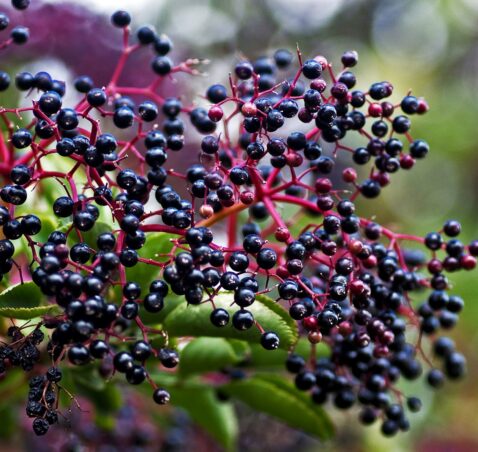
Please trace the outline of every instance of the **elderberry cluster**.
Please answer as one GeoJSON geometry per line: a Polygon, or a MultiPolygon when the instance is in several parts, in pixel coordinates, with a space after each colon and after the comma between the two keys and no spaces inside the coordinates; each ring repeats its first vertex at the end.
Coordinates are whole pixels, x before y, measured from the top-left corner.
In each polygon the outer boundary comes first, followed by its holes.
{"type": "Polygon", "coordinates": [[[59,388],[58,384],[62,378],[61,370],[56,367],[50,367],[47,371],[45,375],[39,375],[30,379],[29,384],[28,402],[26,408],[26,413],[28,417],[34,418],[33,423],[33,430],[36,435],[40,436],[44,435],[48,432],[50,425],[58,423],[58,392],[59,388]]]}
{"type": "Polygon", "coordinates": [[[25,336],[18,327],[10,327],[7,332],[7,337],[11,338],[11,342],[7,345],[0,345],[0,375],[5,372],[7,365],[20,367],[25,371],[29,371],[33,369],[35,364],[40,360],[40,352],[37,346],[44,340],[44,333],[38,328],[29,334],[25,336]]]}
{"type": "MultiPolygon", "coordinates": [[[[8,128],[0,142],[2,187],[0,191],[0,224],[4,238],[0,240],[0,271],[4,282],[29,276],[55,310],[44,316],[32,334],[24,337],[19,329],[12,330],[11,343],[1,348],[0,374],[18,364],[30,372],[41,358],[38,346],[43,340],[42,326],[47,332],[45,353],[52,366],[45,375],[32,378],[27,415],[34,417],[33,430],[41,436],[57,420],[56,403],[63,360],[78,367],[95,361],[105,378],[120,372],[129,384],[151,383],[155,403],[166,404],[171,395],[152,381],[149,369],[159,365],[170,370],[178,365],[179,353],[167,344],[168,330],[146,320],[161,315],[177,296],[192,310],[203,304],[210,306],[210,323],[218,328],[234,328],[238,333],[257,328],[263,348],[273,350],[282,345],[280,335],[258,322],[252,310],[260,295],[269,294],[287,311],[311,345],[311,360],[291,352],[286,364],[300,390],[310,391],[313,402],[321,404],[330,399],[341,410],[362,404],[360,418],[365,425],[382,418],[382,430],[387,436],[409,428],[404,406],[395,384],[400,378],[415,379],[422,373],[423,362],[430,365],[421,348],[422,335],[430,335],[441,369],[433,364],[426,377],[432,387],[441,386],[445,375],[454,380],[465,373],[465,361],[450,339],[436,336],[439,330],[454,327],[464,301],[449,293],[446,272],[475,268],[478,242],[467,245],[456,239],[462,229],[457,221],[448,221],[441,231],[421,237],[396,233],[358,214],[359,198],[376,198],[397,171],[410,169],[430,151],[427,142],[411,137],[411,117],[428,111],[426,101],[409,94],[396,103],[391,100],[393,85],[386,81],[372,84],[367,90],[354,89],[357,81],[351,69],[359,62],[356,51],[345,52],[341,57],[342,68],[337,74],[323,55],[304,61],[298,51],[298,70],[291,70],[294,56],[285,49],[252,62],[244,60],[236,64],[228,86],[213,84],[206,91],[207,106],[187,105],[183,99],[158,94],[165,79],[198,72],[199,60],[172,61],[172,41],[149,25],[138,28],[130,44],[130,15],[122,10],[112,15],[112,24],[122,30],[125,48],[108,84],[98,85],[86,74],[75,78],[77,105],[64,105],[65,84],[45,72],[16,74],[14,85],[32,99],[32,107],[0,109],[0,115],[8,128]],[[144,87],[121,85],[121,75],[129,55],[135,52],[151,52],[151,83],[144,87]],[[55,181],[60,192],[47,206],[47,214],[56,221],[46,240],[37,239],[45,229],[41,216],[42,186],[55,181]],[[144,255],[153,234],[164,236],[169,248],[150,257],[144,255]],[[147,287],[129,275],[135,267],[155,276],[147,287]],[[364,178],[351,165],[337,175],[336,162],[359,166],[370,165],[364,178]],[[405,250],[404,240],[423,244],[429,255],[405,250]],[[329,357],[316,358],[316,345],[322,341],[330,350],[329,357]],[[181,164],[175,154],[197,157],[192,165],[181,164]],[[353,134],[363,144],[352,148],[343,140],[353,134]],[[203,136],[200,144],[186,133],[189,126],[203,136]],[[24,127],[14,128],[15,116],[29,118],[24,127]],[[220,295],[229,297],[229,307],[215,306],[220,295]],[[153,345],[152,336],[165,337],[163,346],[153,345]],[[22,242],[26,248],[21,258],[16,254],[22,242]],[[415,306],[416,297],[427,298],[420,306],[415,306]]],[[[414,397],[406,399],[410,411],[419,410],[420,402],[414,397]]],[[[7,75],[1,89],[8,89],[11,79],[7,75]]]]}

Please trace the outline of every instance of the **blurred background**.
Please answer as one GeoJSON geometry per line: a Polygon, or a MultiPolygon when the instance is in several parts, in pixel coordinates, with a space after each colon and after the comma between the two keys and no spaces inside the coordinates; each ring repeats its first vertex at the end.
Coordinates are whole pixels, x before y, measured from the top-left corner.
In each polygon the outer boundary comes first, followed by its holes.
{"type": "MultiPolygon", "coordinates": [[[[402,172],[374,203],[366,208],[380,222],[417,235],[440,229],[445,219],[454,218],[462,220],[465,242],[478,236],[478,144],[476,139],[478,108],[478,0],[134,0],[103,0],[49,1],[32,0],[32,7],[38,14],[12,12],[12,21],[30,26],[32,41],[22,52],[27,51],[28,60],[18,60],[15,51],[3,52],[0,64],[2,70],[44,70],[46,64],[55,77],[67,81],[93,67],[95,81],[99,84],[109,76],[121,45],[120,33],[108,25],[109,15],[117,9],[126,9],[133,14],[133,27],[148,22],[173,38],[175,45],[173,56],[206,58],[212,61],[207,67],[209,78],[197,78],[187,83],[189,92],[204,93],[208,83],[225,82],[234,63],[243,55],[252,58],[271,53],[277,48],[287,48],[293,51],[297,43],[305,56],[312,57],[321,54],[338,64],[343,51],[353,49],[359,51],[360,61],[356,69],[358,88],[366,88],[374,81],[389,80],[393,83],[397,100],[413,86],[413,94],[427,98],[431,111],[413,122],[413,136],[428,140],[432,151],[412,172],[402,172]]],[[[421,394],[425,408],[421,416],[415,416],[411,431],[389,440],[383,438],[374,430],[366,430],[357,424],[355,413],[331,413],[338,426],[338,438],[329,444],[320,444],[299,433],[282,428],[279,424],[241,408],[241,450],[307,451],[324,450],[380,451],[478,451],[478,431],[475,418],[478,408],[478,387],[475,383],[478,372],[478,279],[475,272],[449,276],[467,303],[458,328],[452,334],[469,361],[469,377],[460,383],[447,383],[443,391],[435,395],[420,386],[412,391],[421,394]]],[[[170,450],[215,450],[214,444],[178,413],[179,418],[170,428],[170,450]],[[187,437],[195,439],[196,448],[187,443],[187,437]]],[[[30,450],[40,450],[37,445],[13,438],[2,443],[0,450],[22,450],[23,445],[30,450]]],[[[8,9],[10,1],[0,0],[0,7],[8,9]]],[[[142,77],[142,73],[133,71],[129,77],[142,77]]],[[[110,447],[102,450],[126,450],[110,447]]],[[[8,416],[4,409],[0,416],[8,416]]]]}

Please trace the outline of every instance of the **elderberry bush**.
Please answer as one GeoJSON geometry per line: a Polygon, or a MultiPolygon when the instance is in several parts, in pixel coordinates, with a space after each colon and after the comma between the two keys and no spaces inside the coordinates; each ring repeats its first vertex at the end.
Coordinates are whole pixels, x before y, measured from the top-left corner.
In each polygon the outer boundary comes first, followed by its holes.
{"type": "MultiPolygon", "coordinates": [[[[217,423],[211,424],[190,407],[195,397],[206,415],[211,406],[238,399],[323,439],[332,434],[327,410],[356,408],[361,424],[379,423],[385,436],[410,429],[409,415],[422,407],[420,399],[397,389],[400,381],[424,378],[433,389],[465,375],[466,361],[445,333],[456,325],[465,301],[451,292],[447,273],[475,268],[478,242],[462,243],[460,223],[452,219],[423,237],[394,231],[360,214],[360,207],[379,195],[400,172],[410,170],[430,153],[426,141],[411,136],[411,118],[427,113],[427,101],[410,94],[397,99],[391,82],[381,81],[359,90],[353,68],[359,63],[356,51],[344,52],[337,72],[323,55],[307,58],[283,49],[255,61],[241,60],[233,68],[227,85],[210,84],[200,105],[161,92],[167,80],[200,74],[202,60],[175,61],[170,55],[174,43],[147,24],[131,32],[129,13],[117,10],[110,18],[124,49],[106,86],[98,86],[90,76],[78,74],[71,87],[52,77],[47,68],[40,72],[0,73],[0,91],[20,91],[28,106],[1,106],[0,270],[4,292],[0,293],[0,315],[5,318],[0,349],[0,374],[5,378],[19,367],[28,381],[26,411],[36,435],[43,435],[63,416],[61,398],[80,406],[77,396],[90,398],[105,410],[104,393],[129,384],[160,406],[170,402],[190,411],[192,418],[221,439],[217,423]],[[150,67],[136,69],[151,73],[147,86],[123,86],[121,76],[131,54],[139,52],[151,54],[150,67]],[[280,411],[261,402],[269,397],[279,400],[280,411]],[[64,104],[64,93],[76,94],[77,104],[64,104]]],[[[15,25],[0,47],[27,43],[29,30],[15,25]]],[[[0,14],[2,34],[12,26],[6,14],[0,14]]],[[[29,1],[12,1],[14,8],[27,9],[29,1]]]]}

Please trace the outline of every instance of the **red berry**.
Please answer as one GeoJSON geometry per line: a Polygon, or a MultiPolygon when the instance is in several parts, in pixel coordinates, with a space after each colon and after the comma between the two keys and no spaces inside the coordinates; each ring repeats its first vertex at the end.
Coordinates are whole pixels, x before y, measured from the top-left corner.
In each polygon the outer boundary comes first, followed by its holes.
{"type": "Polygon", "coordinates": [[[440,260],[436,259],[431,259],[433,260],[430,260],[427,266],[428,269],[430,273],[435,274],[439,273],[443,270],[443,266],[440,260]]]}
{"type": "Polygon", "coordinates": [[[363,261],[363,265],[367,268],[371,268],[376,267],[377,263],[377,257],[373,255],[372,255],[363,261]]]}
{"type": "Polygon", "coordinates": [[[321,342],[322,340],[322,335],[320,331],[310,331],[308,334],[308,341],[312,344],[317,344],[321,342]]]}
{"type": "Polygon", "coordinates": [[[276,229],[275,233],[275,237],[278,241],[282,242],[286,242],[290,237],[290,233],[288,229],[281,227],[280,227],[276,229]]]}
{"type": "Polygon", "coordinates": [[[320,92],[321,93],[326,90],[327,85],[326,81],[322,79],[314,79],[310,84],[310,88],[320,92]]]}
{"type": "Polygon", "coordinates": [[[317,193],[321,193],[323,194],[328,193],[332,189],[333,185],[330,179],[326,178],[320,178],[316,180],[315,185],[315,189],[317,193]]]}
{"type": "Polygon", "coordinates": [[[343,321],[338,325],[339,331],[339,332],[342,336],[346,337],[352,333],[353,331],[353,327],[351,323],[347,321],[343,321]]]}
{"type": "Polygon", "coordinates": [[[464,255],[460,260],[460,262],[462,266],[465,270],[471,270],[475,268],[477,263],[477,259],[473,256],[469,255],[464,255]]]}
{"type": "Polygon", "coordinates": [[[350,252],[356,255],[360,253],[363,249],[364,245],[361,241],[357,240],[351,240],[348,245],[348,250],[349,248],[350,252]]]}
{"type": "Polygon", "coordinates": [[[328,68],[328,62],[326,58],[323,56],[319,55],[315,57],[314,56],[314,60],[320,63],[323,71],[328,68]]]}
{"type": "Polygon", "coordinates": [[[406,169],[410,169],[414,166],[415,162],[414,158],[411,156],[407,154],[403,154],[400,158],[400,164],[401,168],[406,169]]]}
{"type": "Polygon", "coordinates": [[[211,217],[214,213],[214,210],[212,206],[205,204],[206,205],[202,205],[199,210],[199,215],[200,213],[201,217],[206,219],[211,217]]]}
{"type": "Polygon", "coordinates": [[[387,173],[378,173],[374,178],[379,184],[382,188],[390,183],[390,175],[387,173]]]}
{"type": "Polygon", "coordinates": [[[278,276],[283,279],[284,279],[290,276],[288,271],[287,268],[281,265],[281,266],[278,267],[276,271],[277,275],[278,276]]]}
{"type": "Polygon", "coordinates": [[[209,109],[208,116],[212,121],[216,122],[220,121],[223,117],[224,112],[220,106],[214,106],[209,109]]]}
{"type": "Polygon", "coordinates": [[[382,116],[382,107],[380,104],[376,103],[371,103],[369,106],[368,111],[369,115],[373,117],[378,117],[382,116]]]}
{"type": "Polygon", "coordinates": [[[255,198],[255,196],[253,192],[249,191],[245,191],[240,194],[240,199],[243,204],[249,205],[253,203],[255,198]]]}
{"type": "Polygon", "coordinates": [[[249,117],[255,116],[257,113],[257,107],[254,103],[250,102],[246,102],[242,107],[241,110],[244,116],[249,117]]]}
{"type": "Polygon", "coordinates": [[[357,295],[362,294],[365,290],[366,286],[364,282],[358,279],[351,282],[349,287],[352,294],[357,295]]]}
{"type": "Polygon", "coordinates": [[[345,168],[342,173],[342,177],[344,181],[348,183],[352,183],[356,181],[357,179],[357,173],[355,169],[351,168],[345,168]]]}
{"type": "Polygon", "coordinates": [[[426,113],[429,109],[428,103],[423,99],[418,99],[418,105],[417,112],[418,114],[422,114],[426,113]]]}
{"type": "Polygon", "coordinates": [[[302,323],[305,329],[309,331],[316,330],[318,327],[318,322],[316,317],[314,316],[310,316],[303,319],[302,323]]]}
{"type": "Polygon", "coordinates": [[[295,153],[290,153],[286,155],[286,160],[288,165],[292,167],[299,167],[303,162],[303,158],[300,154],[293,152],[295,153]]]}

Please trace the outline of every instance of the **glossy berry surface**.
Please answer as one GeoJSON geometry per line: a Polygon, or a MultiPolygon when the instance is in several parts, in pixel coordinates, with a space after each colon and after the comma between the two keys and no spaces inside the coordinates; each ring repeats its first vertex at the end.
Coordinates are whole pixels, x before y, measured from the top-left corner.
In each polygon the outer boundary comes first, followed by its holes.
{"type": "MultiPolygon", "coordinates": [[[[65,96],[65,84],[45,72],[0,73],[0,91],[18,89],[28,98],[28,107],[2,107],[0,214],[0,279],[5,290],[0,299],[14,300],[0,314],[12,322],[0,347],[0,375],[3,379],[15,366],[31,374],[26,411],[36,435],[44,436],[59,419],[61,397],[70,378],[80,375],[78,389],[86,392],[93,369],[101,384],[88,389],[100,392],[108,385],[150,387],[150,404],[167,405],[182,389],[184,375],[193,375],[221,400],[234,395],[234,380],[253,382],[261,378],[254,366],[263,353],[282,357],[277,375],[293,397],[310,399],[311,411],[328,402],[328,409],[347,410],[356,407],[362,425],[379,423],[382,434],[388,437],[410,428],[408,415],[421,409],[421,401],[398,390],[402,381],[422,378],[434,390],[467,374],[466,359],[448,336],[467,302],[453,293],[450,273],[475,269],[478,243],[463,240],[461,223],[451,219],[422,237],[395,231],[372,220],[368,206],[401,174],[433,153],[426,141],[412,136],[415,119],[429,109],[425,100],[410,93],[400,98],[388,80],[361,87],[353,69],[360,61],[355,50],[343,53],[337,71],[323,55],[307,59],[282,48],[270,57],[237,61],[227,83],[210,82],[198,104],[167,85],[178,77],[200,75],[201,59],[178,60],[170,39],[148,24],[134,29],[129,13],[118,10],[110,18],[123,49],[108,83],[98,86],[89,74],[76,76],[72,85],[77,101],[65,96]],[[140,69],[150,78],[147,84],[122,85],[121,78],[131,55],[150,50],[150,65],[140,69]],[[31,115],[31,122],[19,123],[20,114],[31,115]],[[430,342],[431,358],[424,353],[425,342],[430,342]]],[[[16,24],[2,47],[27,43],[31,31],[16,24]]],[[[30,1],[14,0],[13,8],[26,11],[30,1]]],[[[0,31],[9,28],[9,17],[0,14],[0,31]]]]}

